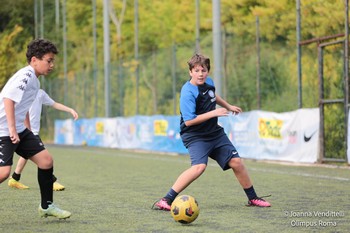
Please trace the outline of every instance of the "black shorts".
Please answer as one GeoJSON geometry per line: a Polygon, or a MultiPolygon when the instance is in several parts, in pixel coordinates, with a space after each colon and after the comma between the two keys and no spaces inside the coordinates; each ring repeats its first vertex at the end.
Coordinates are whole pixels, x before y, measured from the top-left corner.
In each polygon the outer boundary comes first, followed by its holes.
{"type": "Polygon", "coordinates": [[[13,158],[14,152],[15,152],[22,157],[26,159],[28,159],[33,156],[42,151],[45,150],[44,144],[42,142],[39,136],[34,135],[30,130],[26,129],[24,131],[18,134],[21,141],[17,144],[13,144],[9,136],[1,137],[0,138],[0,166],[11,166],[13,163],[13,158]]]}

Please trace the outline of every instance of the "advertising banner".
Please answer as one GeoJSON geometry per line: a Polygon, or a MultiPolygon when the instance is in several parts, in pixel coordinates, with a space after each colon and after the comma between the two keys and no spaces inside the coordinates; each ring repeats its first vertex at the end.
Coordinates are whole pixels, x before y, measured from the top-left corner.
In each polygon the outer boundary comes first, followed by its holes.
{"type": "MultiPolygon", "coordinates": [[[[317,161],[318,145],[319,111],[316,107],[315,109],[300,109],[292,112],[282,113],[277,113],[261,111],[253,111],[219,118],[219,123],[224,129],[226,133],[238,151],[241,157],[247,158],[286,161],[313,163],[317,161]]],[[[187,149],[184,147],[179,134],[179,126],[180,116],[171,116],[157,115],[153,116],[140,116],[108,118],[80,119],[76,121],[70,120],[55,120],[55,144],[78,145],[82,145],[126,149],[134,149],[183,154],[187,154],[187,149]]]]}

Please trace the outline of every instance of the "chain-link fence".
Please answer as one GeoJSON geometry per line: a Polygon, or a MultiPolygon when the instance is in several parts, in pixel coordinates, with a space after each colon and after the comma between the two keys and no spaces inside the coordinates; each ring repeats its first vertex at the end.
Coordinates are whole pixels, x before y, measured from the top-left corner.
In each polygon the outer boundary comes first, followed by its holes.
{"type": "MultiPolygon", "coordinates": [[[[49,94],[56,101],[75,108],[78,112],[81,118],[105,117],[106,106],[110,109],[110,117],[141,115],[175,115],[179,114],[179,96],[181,87],[189,78],[187,62],[195,52],[195,42],[184,44],[177,44],[167,48],[155,49],[140,54],[138,61],[131,57],[124,57],[110,63],[110,74],[109,87],[105,87],[103,64],[99,64],[97,70],[85,69],[69,71],[66,78],[42,79],[42,86],[49,94]],[[106,91],[110,92],[109,106],[105,105],[106,91]]],[[[294,110],[298,108],[298,87],[296,57],[295,46],[275,43],[271,44],[267,38],[260,38],[258,45],[255,36],[240,37],[223,32],[223,57],[221,86],[223,87],[222,97],[230,103],[242,107],[245,112],[258,109],[277,112],[285,112],[294,110]]],[[[303,51],[303,107],[318,107],[318,94],[317,59],[316,46],[310,46],[303,51]]],[[[54,119],[71,117],[64,113],[47,108],[43,112],[43,134],[49,138],[53,138],[53,123],[54,119]]],[[[338,131],[339,137],[327,136],[327,150],[338,151],[336,156],[345,157],[344,138],[338,131]]],[[[342,90],[337,78],[330,78],[335,76],[342,77],[342,70],[334,69],[328,73],[330,83],[325,84],[330,88],[336,87],[341,94],[342,90]]],[[[206,55],[212,59],[212,38],[208,38],[202,41],[200,53],[206,55]]],[[[343,120],[333,118],[326,124],[334,130],[334,124],[343,129],[343,120]]],[[[330,54],[328,59],[336,61],[338,54],[330,54]]],[[[325,64],[326,69],[334,67],[335,61],[329,66],[325,64]]],[[[341,117],[338,113],[335,117],[341,117]]],[[[211,71],[216,68],[212,67],[211,71]]]]}

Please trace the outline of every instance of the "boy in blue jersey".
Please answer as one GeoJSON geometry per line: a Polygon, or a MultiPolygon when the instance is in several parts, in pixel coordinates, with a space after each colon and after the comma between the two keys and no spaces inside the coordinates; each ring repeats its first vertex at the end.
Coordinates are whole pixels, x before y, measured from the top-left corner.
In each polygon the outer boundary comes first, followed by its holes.
{"type": "Polygon", "coordinates": [[[215,94],[215,87],[212,79],[208,77],[210,69],[210,59],[202,55],[195,54],[188,62],[189,72],[191,79],[184,84],[181,91],[180,102],[180,110],[181,114],[180,127],[180,134],[183,142],[189,152],[191,163],[191,167],[183,172],[177,179],[167,194],[153,205],[154,209],[169,211],[171,204],[179,193],[181,192],[202,174],[206,169],[209,157],[217,161],[217,162],[223,170],[232,169],[235,175],[246,194],[248,198],[248,206],[271,207],[270,203],[257,196],[247,171],[237,151],[225,133],[222,127],[218,125],[218,117],[228,116],[229,112],[238,113],[242,112],[241,108],[231,105],[219,96],[215,94]],[[215,108],[217,104],[223,108],[215,108]]]}

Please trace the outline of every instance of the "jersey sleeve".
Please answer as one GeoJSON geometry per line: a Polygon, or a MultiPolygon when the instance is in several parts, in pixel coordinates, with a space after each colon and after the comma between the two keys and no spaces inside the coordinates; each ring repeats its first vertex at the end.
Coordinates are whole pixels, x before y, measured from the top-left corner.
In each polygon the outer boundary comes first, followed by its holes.
{"type": "Polygon", "coordinates": [[[186,121],[191,120],[197,117],[196,112],[196,98],[193,92],[191,92],[189,88],[186,88],[184,87],[181,92],[180,103],[180,110],[184,121],[186,121]]]}
{"type": "Polygon", "coordinates": [[[40,90],[41,100],[43,105],[51,106],[54,105],[55,102],[44,90],[40,89],[39,92],[40,90]]]}
{"type": "Polygon", "coordinates": [[[2,96],[9,99],[13,100],[15,103],[19,103],[21,101],[25,91],[27,87],[28,81],[28,77],[25,76],[27,75],[21,75],[19,74],[12,78],[11,78],[5,86],[2,91],[2,96]]]}
{"type": "Polygon", "coordinates": [[[212,86],[215,86],[214,83],[213,79],[211,77],[207,77],[206,83],[212,86]]]}

